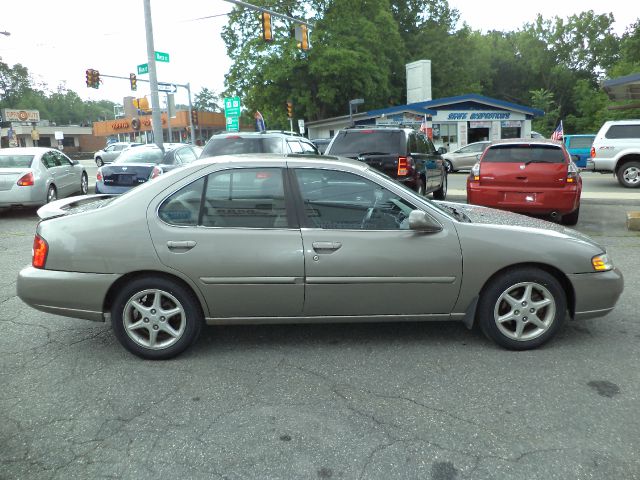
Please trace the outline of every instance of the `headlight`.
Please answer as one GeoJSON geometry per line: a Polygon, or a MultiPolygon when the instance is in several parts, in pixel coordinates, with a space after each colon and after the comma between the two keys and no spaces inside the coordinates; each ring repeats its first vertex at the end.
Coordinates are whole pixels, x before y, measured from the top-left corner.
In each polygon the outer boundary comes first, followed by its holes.
{"type": "Polygon", "coordinates": [[[607,271],[613,269],[613,264],[606,253],[600,255],[594,256],[591,261],[593,266],[594,270],[599,271],[607,271]]]}

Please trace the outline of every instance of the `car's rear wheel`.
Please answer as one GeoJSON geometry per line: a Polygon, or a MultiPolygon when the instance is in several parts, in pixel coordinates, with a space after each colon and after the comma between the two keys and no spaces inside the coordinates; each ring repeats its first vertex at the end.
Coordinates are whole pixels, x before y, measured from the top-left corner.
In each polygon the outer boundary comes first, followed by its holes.
{"type": "Polygon", "coordinates": [[[447,188],[448,181],[446,172],[443,177],[443,179],[441,187],[437,190],[433,192],[433,198],[437,200],[446,200],[447,188]]]}
{"type": "Polygon", "coordinates": [[[50,185],[47,192],[46,201],[48,203],[50,203],[56,200],[57,200],[57,190],[55,186],[54,185],[50,185]]]}
{"type": "Polygon", "coordinates": [[[104,165],[104,163],[101,157],[97,157],[95,160],[97,166],[100,167],[104,165]]]}
{"type": "Polygon", "coordinates": [[[81,179],[80,190],[81,195],[86,195],[88,192],[88,178],[86,173],[82,173],[81,179]]]}
{"type": "Polygon", "coordinates": [[[511,270],[500,275],[491,281],[482,292],[478,303],[477,316],[481,329],[486,336],[505,348],[516,350],[523,350],[535,348],[543,344],[553,337],[561,327],[566,317],[567,306],[566,295],[560,283],[554,276],[540,269],[531,267],[511,270]]]}
{"type": "Polygon", "coordinates": [[[422,179],[420,179],[416,188],[416,192],[418,195],[423,196],[425,195],[425,181],[422,179]]]}
{"type": "Polygon", "coordinates": [[[618,169],[617,174],[618,180],[621,185],[627,188],[636,188],[640,187],[640,162],[635,161],[631,161],[624,164],[618,169]]]}
{"type": "Polygon", "coordinates": [[[146,359],[169,359],[181,353],[195,341],[199,335],[203,321],[203,314],[197,299],[190,290],[176,282],[167,278],[151,276],[132,280],[117,293],[111,308],[112,326],[115,335],[122,345],[133,354],[146,359]]]}
{"type": "Polygon", "coordinates": [[[447,160],[445,160],[444,163],[445,169],[447,173],[453,173],[454,171],[451,161],[447,160]]]}
{"type": "Polygon", "coordinates": [[[580,207],[577,208],[577,209],[570,213],[562,216],[561,219],[561,223],[565,225],[569,225],[572,226],[577,224],[578,222],[579,215],[580,211],[580,207]]]}

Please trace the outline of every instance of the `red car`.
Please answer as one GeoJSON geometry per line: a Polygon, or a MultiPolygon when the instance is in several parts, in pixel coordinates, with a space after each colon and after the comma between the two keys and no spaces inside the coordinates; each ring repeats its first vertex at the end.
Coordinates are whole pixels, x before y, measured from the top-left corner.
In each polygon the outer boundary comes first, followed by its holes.
{"type": "Polygon", "coordinates": [[[472,169],[467,181],[467,203],[517,212],[539,215],[548,215],[566,225],[575,225],[578,221],[582,183],[578,168],[562,143],[550,140],[538,139],[512,139],[493,142],[488,146],[472,169]]]}

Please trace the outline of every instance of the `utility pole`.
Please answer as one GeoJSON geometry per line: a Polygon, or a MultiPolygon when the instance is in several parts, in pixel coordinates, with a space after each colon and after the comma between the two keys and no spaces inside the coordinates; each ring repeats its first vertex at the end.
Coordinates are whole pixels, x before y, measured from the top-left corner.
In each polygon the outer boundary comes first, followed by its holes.
{"type": "Polygon", "coordinates": [[[154,142],[160,149],[164,150],[163,145],[163,133],[161,119],[161,114],[158,90],[158,86],[156,70],[155,51],[153,36],[150,0],[143,0],[144,7],[145,25],[147,48],[149,74],[151,95],[152,115],[152,127],[154,138],[154,142]]]}
{"type": "Polygon", "coordinates": [[[193,110],[191,97],[190,82],[183,86],[187,89],[188,96],[189,114],[189,119],[191,135],[191,140],[192,144],[196,144],[195,132],[195,128],[193,123],[192,108],[193,110]]]}

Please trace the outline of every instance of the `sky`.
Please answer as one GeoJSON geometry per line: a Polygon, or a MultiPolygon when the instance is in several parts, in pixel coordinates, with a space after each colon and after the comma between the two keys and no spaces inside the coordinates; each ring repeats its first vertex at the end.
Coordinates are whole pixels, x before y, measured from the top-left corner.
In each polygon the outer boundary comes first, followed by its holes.
{"type": "MultiPolygon", "coordinates": [[[[130,92],[128,74],[135,73],[137,65],[147,63],[143,0],[80,1],[76,0],[42,0],[3,2],[0,12],[0,32],[7,31],[11,36],[0,35],[0,59],[10,65],[20,63],[27,68],[36,82],[45,82],[51,91],[63,84],[86,100],[111,100],[120,104],[124,96],[149,94],[148,84],[138,82],[138,92],[130,92]],[[127,80],[105,78],[99,90],[86,88],[85,72],[89,67],[108,75],[127,77],[127,80]]],[[[224,77],[231,64],[221,37],[222,28],[228,20],[225,14],[233,8],[232,4],[223,0],[151,0],[151,6],[155,51],[170,53],[170,63],[156,63],[159,81],[191,85],[192,97],[204,87],[219,93],[224,89],[224,77]]],[[[640,16],[630,0],[538,0],[526,2],[487,0],[449,0],[450,6],[459,10],[461,19],[477,30],[515,30],[527,22],[533,22],[539,12],[547,19],[557,15],[562,18],[588,10],[594,10],[597,14],[611,12],[616,20],[614,31],[619,35],[640,16]]],[[[176,103],[187,104],[185,89],[178,89],[176,103]]],[[[148,79],[148,75],[138,75],[139,79],[148,79]]]]}

